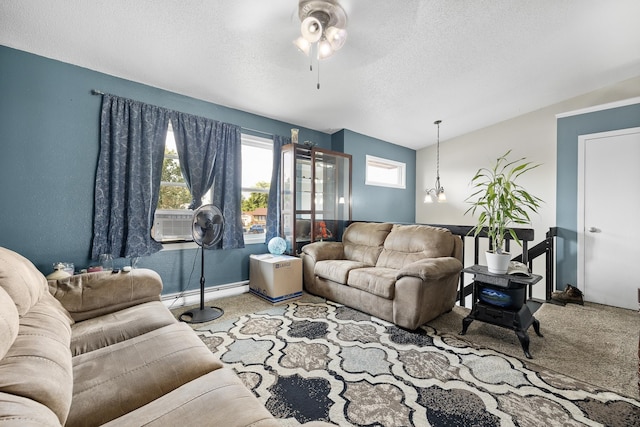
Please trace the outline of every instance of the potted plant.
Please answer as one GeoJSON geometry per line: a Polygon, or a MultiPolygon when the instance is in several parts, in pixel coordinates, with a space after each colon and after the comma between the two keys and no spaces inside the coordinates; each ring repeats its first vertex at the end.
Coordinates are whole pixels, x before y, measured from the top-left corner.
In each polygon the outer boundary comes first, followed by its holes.
{"type": "Polygon", "coordinates": [[[470,213],[474,215],[479,211],[477,223],[470,233],[477,237],[484,229],[492,244],[493,250],[487,252],[487,265],[490,273],[506,274],[511,254],[504,252],[504,243],[507,232],[521,246],[521,242],[515,232],[511,227],[513,224],[522,225],[530,224],[529,212],[536,213],[542,200],[530,194],[521,186],[516,183],[517,177],[541,165],[528,162],[525,157],[511,161],[507,159],[512,150],[508,150],[504,155],[498,157],[493,167],[479,169],[471,181],[475,192],[465,200],[472,205],[464,214],[470,213]]]}

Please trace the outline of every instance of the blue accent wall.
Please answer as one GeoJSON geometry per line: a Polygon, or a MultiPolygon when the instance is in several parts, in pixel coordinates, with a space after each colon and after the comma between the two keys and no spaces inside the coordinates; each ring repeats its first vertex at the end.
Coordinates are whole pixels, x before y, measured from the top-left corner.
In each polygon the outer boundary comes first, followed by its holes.
{"type": "Polygon", "coordinates": [[[411,149],[393,144],[345,129],[332,135],[332,146],[334,150],[344,152],[352,155],[352,198],[353,202],[352,213],[353,220],[364,221],[381,221],[415,223],[416,151],[411,149]],[[404,189],[365,185],[366,154],[399,162],[406,163],[406,188],[404,189]]]}
{"type": "Polygon", "coordinates": [[[557,122],[557,201],[556,222],[558,229],[558,235],[556,251],[556,282],[561,289],[567,284],[577,285],[577,213],[578,209],[577,200],[578,139],[580,135],[604,132],[640,126],[640,104],[626,106],[567,117],[559,118],[557,122]]]}
{"type": "MultiPolygon", "coordinates": [[[[79,268],[89,266],[93,219],[94,183],[99,147],[99,122],[101,97],[90,94],[93,89],[167,108],[238,125],[270,134],[289,135],[292,127],[300,128],[300,141],[310,140],[323,148],[332,148],[333,139],[331,135],[203,101],[6,47],[0,46],[0,246],[16,251],[30,260],[45,274],[51,272],[53,263],[59,261],[72,262],[79,268]]],[[[159,271],[165,284],[164,294],[199,288],[199,256],[195,249],[162,252],[141,259],[138,265],[159,271]]],[[[206,252],[206,286],[249,280],[249,254],[266,252],[266,244],[256,244],[237,250],[206,252]]],[[[380,195],[370,199],[359,194],[353,213],[360,216],[369,211],[377,212],[374,219],[380,218],[380,195]]],[[[393,153],[402,153],[402,158],[411,154],[394,145],[375,140],[370,142],[375,149],[372,154],[399,160],[393,153]]],[[[353,176],[363,176],[359,154],[368,141],[350,133],[349,143],[344,145],[358,153],[353,176]]],[[[409,184],[415,186],[415,171],[407,177],[409,184]]],[[[127,264],[127,260],[117,259],[114,266],[121,267],[127,264]]],[[[409,211],[413,212],[413,200],[402,198],[410,207],[409,211]]],[[[354,184],[354,194],[360,191],[362,185],[354,184]]],[[[413,158],[406,161],[415,167],[415,152],[413,158]]],[[[395,210],[384,207],[385,211],[395,214],[395,210]]],[[[397,214],[383,219],[394,220],[397,214]]]]}

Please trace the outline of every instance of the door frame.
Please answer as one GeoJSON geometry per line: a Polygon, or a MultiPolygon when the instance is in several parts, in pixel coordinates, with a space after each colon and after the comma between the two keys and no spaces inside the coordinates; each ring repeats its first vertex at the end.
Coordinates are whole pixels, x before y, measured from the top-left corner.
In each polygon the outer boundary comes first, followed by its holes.
{"type": "Polygon", "coordinates": [[[584,210],[585,196],[585,151],[587,142],[590,140],[620,136],[630,134],[640,133],[640,127],[628,128],[596,133],[580,135],[578,137],[578,154],[577,177],[577,272],[577,286],[581,291],[585,291],[585,229],[586,225],[584,219],[585,214],[584,210]]]}

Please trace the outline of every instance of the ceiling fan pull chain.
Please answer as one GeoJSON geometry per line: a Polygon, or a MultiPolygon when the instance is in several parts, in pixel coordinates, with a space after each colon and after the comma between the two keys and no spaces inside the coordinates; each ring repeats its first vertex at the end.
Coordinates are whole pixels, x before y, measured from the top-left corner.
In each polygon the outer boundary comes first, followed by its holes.
{"type": "Polygon", "coordinates": [[[320,87],[320,63],[318,60],[317,71],[317,88],[319,91],[320,87]]]}

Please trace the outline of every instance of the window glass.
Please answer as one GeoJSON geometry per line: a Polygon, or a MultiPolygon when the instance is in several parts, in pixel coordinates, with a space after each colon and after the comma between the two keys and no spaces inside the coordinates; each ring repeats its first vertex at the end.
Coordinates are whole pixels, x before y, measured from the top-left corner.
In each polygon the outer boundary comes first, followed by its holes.
{"type": "Polygon", "coordinates": [[[242,221],[245,232],[245,243],[257,243],[264,242],[266,230],[267,203],[272,171],[273,141],[269,139],[243,134],[242,139],[242,221]]]}
{"type": "Polygon", "coordinates": [[[365,185],[381,186],[406,189],[406,167],[405,163],[395,161],[387,159],[366,155],[366,176],[365,185]]]}
{"type": "Polygon", "coordinates": [[[157,209],[186,209],[191,201],[191,196],[181,171],[171,124],[170,123],[165,146],[165,156],[162,171],[159,199],[157,209]]]}
{"type": "Polygon", "coordinates": [[[152,237],[157,241],[165,243],[192,241],[192,221],[193,211],[188,209],[191,200],[191,196],[181,171],[172,127],[170,122],[167,134],[158,203],[154,218],[154,224],[152,228],[152,237]]]}

